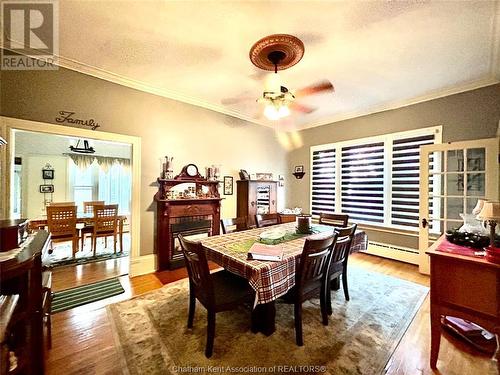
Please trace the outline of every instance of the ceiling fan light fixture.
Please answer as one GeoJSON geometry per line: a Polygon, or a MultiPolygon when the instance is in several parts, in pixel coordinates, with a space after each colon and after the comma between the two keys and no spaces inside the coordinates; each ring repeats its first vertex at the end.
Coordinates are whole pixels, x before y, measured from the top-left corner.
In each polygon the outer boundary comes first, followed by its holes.
{"type": "Polygon", "coordinates": [[[264,110],[264,116],[268,119],[272,121],[276,121],[276,120],[280,119],[280,115],[279,110],[275,105],[271,104],[267,104],[264,110]]]}
{"type": "Polygon", "coordinates": [[[265,106],[264,112],[264,116],[268,119],[272,121],[276,121],[280,119],[289,115],[290,115],[290,110],[287,105],[283,104],[270,103],[265,106]]]}
{"type": "Polygon", "coordinates": [[[278,111],[280,118],[286,117],[286,116],[290,115],[290,110],[287,105],[282,105],[279,109],[278,111]]]}
{"type": "Polygon", "coordinates": [[[273,93],[277,95],[281,95],[281,79],[278,73],[271,73],[266,76],[265,83],[265,92],[269,93],[273,93]]]}

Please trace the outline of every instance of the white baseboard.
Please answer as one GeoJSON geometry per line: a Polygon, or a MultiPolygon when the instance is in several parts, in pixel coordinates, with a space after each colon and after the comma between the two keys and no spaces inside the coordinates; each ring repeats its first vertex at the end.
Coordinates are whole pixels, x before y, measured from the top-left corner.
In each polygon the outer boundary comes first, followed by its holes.
{"type": "Polygon", "coordinates": [[[399,251],[381,246],[376,245],[378,244],[369,243],[367,250],[363,251],[365,253],[378,256],[380,257],[392,259],[412,264],[419,265],[419,254],[410,252],[403,251],[399,251]]]}
{"type": "Polygon", "coordinates": [[[156,271],[156,255],[154,254],[147,255],[131,258],[130,265],[129,276],[132,277],[146,274],[151,273],[156,271]]]}

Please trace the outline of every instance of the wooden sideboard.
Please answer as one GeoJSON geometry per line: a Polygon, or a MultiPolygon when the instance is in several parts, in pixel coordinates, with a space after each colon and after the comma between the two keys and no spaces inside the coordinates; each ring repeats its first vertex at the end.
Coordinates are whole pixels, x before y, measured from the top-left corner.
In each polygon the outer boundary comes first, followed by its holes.
{"type": "MultiPolygon", "coordinates": [[[[441,316],[452,316],[468,320],[477,324],[497,335],[497,343],[500,332],[500,264],[491,263],[483,257],[475,257],[437,250],[446,244],[445,238],[442,237],[431,246],[426,253],[430,256],[431,276],[430,302],[431,300],[431,346],[430,365],[432,369],[436,369],[439,351],[441,335],[441,316]]],[[[500,350],[497,350],[496,356],[498,369],[500,373],[500,350]]]]}
{"type": "Polygon", "coordinates": [[[41,230],[23,244],[22,250],[12,257],[0,261],[0,294],[8,296],[18,295],[17,305],[12,314],[9,325],[2,335],[2,348],[7,347],[9,351],[14,352],[17,358],[18,368],[6,374],[44,374],[44,356],[45,352],[43,326],[42,266],[41,261],[42,254],[48,247],[50,236],[46,231],[41,230]]]}

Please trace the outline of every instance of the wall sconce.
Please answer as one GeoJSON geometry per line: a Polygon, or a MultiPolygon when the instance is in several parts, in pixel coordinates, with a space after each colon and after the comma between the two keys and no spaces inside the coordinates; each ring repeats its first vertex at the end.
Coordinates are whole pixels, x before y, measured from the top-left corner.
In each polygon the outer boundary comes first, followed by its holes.
{"type": "Polygon", "coordinates": [[[292,173],[295,177],[297,179],[302,179],[305,174],[304,170],[304,166],[303,165],[299,165],[294,167],[294,172],[292,173]]]}

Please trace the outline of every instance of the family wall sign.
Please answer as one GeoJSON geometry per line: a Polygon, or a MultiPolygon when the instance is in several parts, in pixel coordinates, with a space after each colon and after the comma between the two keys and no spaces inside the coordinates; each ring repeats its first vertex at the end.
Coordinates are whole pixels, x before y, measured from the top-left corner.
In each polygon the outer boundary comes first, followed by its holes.
{"type": "Polygon", "coordinates": [[[80,119],[76,117],[75,112],[67,111],[59,111],[58,114],[60,115],[55,118],[55,121],[58,123],[73,125],[77,125],[92,128],[90,129],[95,130],[101,126],[93,119],[80,119]]]}

